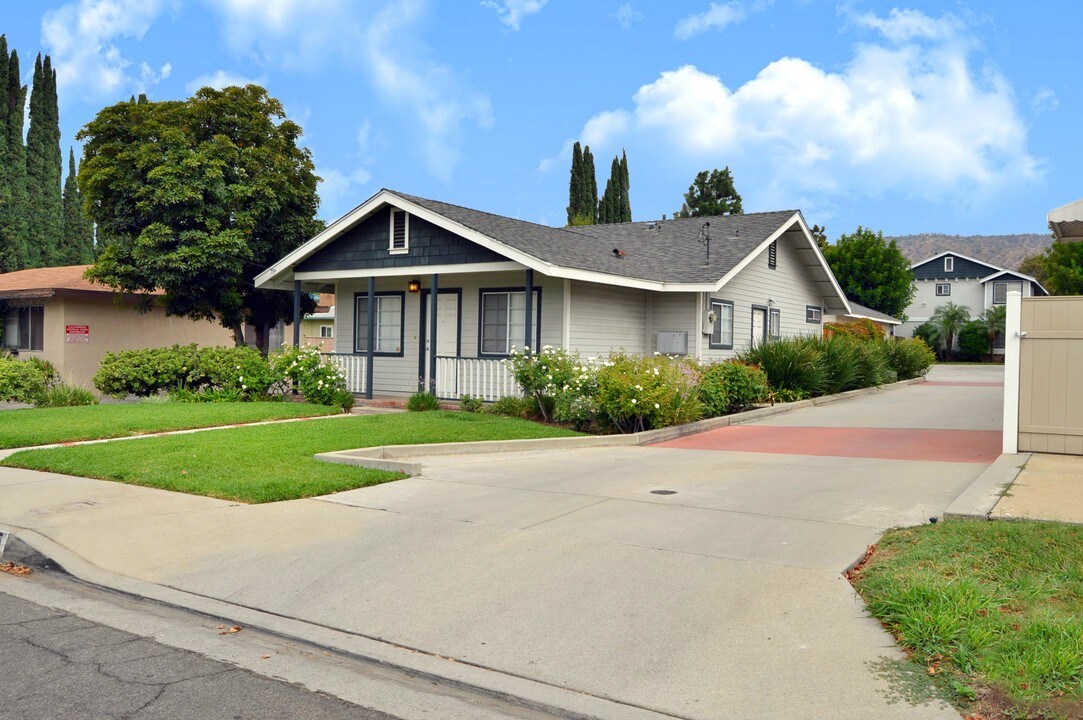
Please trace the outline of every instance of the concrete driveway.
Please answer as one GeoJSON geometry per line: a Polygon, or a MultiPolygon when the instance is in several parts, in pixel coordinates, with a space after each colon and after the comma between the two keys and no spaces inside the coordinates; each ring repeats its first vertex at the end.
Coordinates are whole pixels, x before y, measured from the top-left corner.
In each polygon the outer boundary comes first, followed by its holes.
{"type": "Polygon", "coordinates": [[[999,424],[999,368],[936,368],[929,383],[799,411],[731,431],[760,434],[758,452],[730,445],[723,432],[705,447],[663,446],[426,457],[424,476],[313,500],[248,506],[80,479],[11,470],[0,476],[0,520],[38,530],[108,570],[215,598],[341,629],[546,686],[609,699],[628,710],[685,718],[958,718],[946,705],[901,703],[890,669],[900,655],[840,574],[888,527],[918,523],[941,512],[993,460],[982,454],[999,424]],[[926,430],[973,433],[967,452],[950,458],[929,451],[926,430]],[[893,430],[890,453],[846,451],[870,445],[868,430],[893,430]],[[41,514],[41,494],[90,504],[74,510],[41,514]],[[811,452],[810,440],[822,434],[833,451],[811,452]],[[898,459],[910,433],[910,457],[898,459]],[[795,429],[804,437],[790,448],[795,429]]]}

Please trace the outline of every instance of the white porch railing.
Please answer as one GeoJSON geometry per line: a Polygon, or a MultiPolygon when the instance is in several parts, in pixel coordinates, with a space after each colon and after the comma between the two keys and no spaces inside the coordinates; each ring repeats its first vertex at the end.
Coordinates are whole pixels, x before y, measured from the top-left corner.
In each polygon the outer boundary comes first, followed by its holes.
{"type": "Polygon", "coordinates": [[[515,380],[510,368],[499,360],[491,359],[451,357],[436,357],[436,393],[438,397],[449,399],[461,399],[465,394],[488,401],[493,401],[505,396],[522,394],[522,390],[515,380]]]}
{"type": "Polygon", "coordinates": [[[366,366],[367,357],[362,355],[343,353],[327,353],[323,355],[328,362],[337,366],[343,371],[348,389],[351,393],[359,394],[365,392],[366,366]]]}

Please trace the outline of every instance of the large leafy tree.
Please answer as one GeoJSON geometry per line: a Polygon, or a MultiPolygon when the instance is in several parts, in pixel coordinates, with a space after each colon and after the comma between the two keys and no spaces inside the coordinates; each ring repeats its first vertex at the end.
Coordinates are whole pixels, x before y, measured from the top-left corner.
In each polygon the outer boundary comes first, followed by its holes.
{"type": "Polygon", "coordinates": [[[1083,295],[1083,242],[1057,242],[1047,249],[1044,261],[1044,267],[1046,275],[1044,285],[1052,295],[1083,295]]]}
{"type": "Polygon", "coordinates": [[[741,196],[737,193],[730,170],[728,166],[721,170],[703,171],[697,174],[687,193],[684,194],[684,204],[673,216],[677,218],[730,215],[743,213],[741,196]]]}
{"type": "MultiPolygon", "coordinates": [[[[87,275],[121,291],[144,294],[144,307],[150,307],[150,291],[162,289],[167,313],[198,319],[215,319],[233,331],[237,344],[245,344],[244,322],[255,327],[255,344],[266,352],[270,326],[292,317],[292,297],[289,293],[254,289],[254,276],[319,231],[317,181],[309,150],[298,146],[302,128],[286,118],[281,103],[257,85],[221,89],[203,88],[186,101],[148,102],[144,97],[105,108],[76,136],[86,144],[78,178],[87,209],[103,235],[112,239],[87,275]]],[[[304,312],[310,312],[314,304],[307,294],[302,296],[304,312]]]]}
{"type": "Polygon", "coordinates": [[[825,246],[823,253],[842,289],[848,297],[861,304],[905,321],[905,312],[916,291],[912,281],[909,262],[898,248],[894,240],[886,241],[882,234],[860,226],[850,235],[843,234],[835,244],[825,246]]]}

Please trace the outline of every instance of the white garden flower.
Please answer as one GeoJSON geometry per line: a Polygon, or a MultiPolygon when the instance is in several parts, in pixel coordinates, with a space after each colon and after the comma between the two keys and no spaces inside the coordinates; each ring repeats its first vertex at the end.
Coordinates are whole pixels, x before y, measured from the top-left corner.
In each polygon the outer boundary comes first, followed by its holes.
{"type": "Polygon", "coordinates": [[[641,385],[637,384],[636,386],[635,384],[635,389],[638,391],[642,391],[643,389],[641,385]]]}
{"type": "Polygon", "coordinates": [[[636,405],[637,403],[637,399],[633,398],[631,400],[631,404],[636,405]]]}
{"type": "Polygon", "coordinates": [[[655,403],[654,406],[655,409],[660,409],[660,405],[657,403],[655,403]]]}

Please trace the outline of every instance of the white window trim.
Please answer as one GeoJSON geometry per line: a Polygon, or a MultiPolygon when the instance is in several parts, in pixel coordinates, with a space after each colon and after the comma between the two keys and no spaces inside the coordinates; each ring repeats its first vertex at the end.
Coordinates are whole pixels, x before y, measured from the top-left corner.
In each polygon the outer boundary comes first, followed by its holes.
{"type": "Polygon", "coordinates": [[[944,257],[944,272],[954,272],[954,257],[944,257]]]}
{"type": "Polygon", "coordinates": [[[951,297],[951,283],[936,283],[934,292],[936,297],[951,297]],[[941,294],[940,290],[942,287],[947,289],[947,292],[941,294]]]}
{"type": "Polygon", "coordinates": [[[822,324],[822,318],[823,310],[821,306],[806,305],[806,323],[813,324],[822,324]],[[810,315],[814,313],[814,319],[810,319],[810,315]]]}
{"type": "Polygon", "coordinates": [[[407,211],[392,208],[389,221],[389,253],[395,255],[409,253],[409,237],[410,215],[407,211]],[[404,217],[404,243],[403,247],[395,247],[395,221],[396,213],[402,213],[404,217]]]}
{"type": "Polygon", "coordinates": [[[709,338],[708,345],[710,349],[733,349],[734,345],[734,323],[735,307],[733,302],[727,300],[711,299],[711,309],[716,313],[714,324],[714,328],[709,338]],[[727,307],[729,311],[728,330],[729,342],[723,342],[722,325],[722,307],[727,307]],[[715,342],[714,338],[716,329],[719,336],[719,341],[715,342]]]}
{"type": "Polygon", "coordinates": [[[770,308],[768,314],[768,320],[767,335],[769,339],[780,339],[782,334],[781,325],[781,311],[777,308],[770,308]],[[776,327],[777,331],[776,333],[771,333],[772,325],[772,319],[777,319],[776,327]]]}
{"type": "Polygon", "coordinates": [[[997,281],[992,284],[992,304],[997,305],[1005,305],[1007,301],[1006,296],[1010,290],[1009,286],[1018,286],[1020,292],[1022,292],[1022,282],[1018,281],[997,281]],[[997,300],[997,286],[1004,286],[1004,296],[1002,300],[997,300]]]}
{"type": "Polygon", "coordinates": [[[333,329],[333,325],[320,325],[320,335],[321,339],[333,339],[334,335],[333,329]]]}

